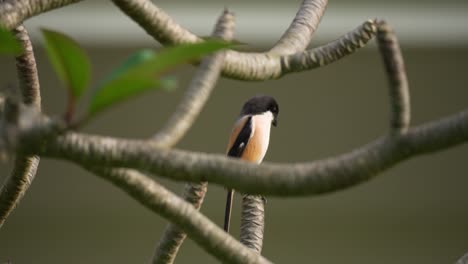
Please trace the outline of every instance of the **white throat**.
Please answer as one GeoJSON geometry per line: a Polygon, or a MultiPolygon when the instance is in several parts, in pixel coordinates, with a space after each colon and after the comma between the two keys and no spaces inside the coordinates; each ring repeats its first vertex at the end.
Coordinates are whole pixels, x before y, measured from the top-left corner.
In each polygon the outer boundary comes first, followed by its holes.
{"type": "Polygon", "coordinates": [[[261,163],[267,151],[269,143],[271,126],[272,122],[274,118],[272,112],[268,111],[267,112],[260,114],[254,115],[253,117],[255,125],[255,133],[258,138],[256,139],[260,142],[260,154],[259,159],[256,163],[261,163]]]}

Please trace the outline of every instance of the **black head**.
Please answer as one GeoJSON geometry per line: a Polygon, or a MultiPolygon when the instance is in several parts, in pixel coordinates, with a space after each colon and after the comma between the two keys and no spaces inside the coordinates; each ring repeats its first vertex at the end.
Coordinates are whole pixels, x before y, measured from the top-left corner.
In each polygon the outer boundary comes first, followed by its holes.
{"type": "Polygon", "coordinates": [[[258,95],[258,96],[253,97],[246,102],[243,107],[241,111],[241,115],[252,115],[266,113],[264,112],[270,111],[273,115],[272,125],[277,126],[277,117],[279,113],[279,107],[276,101],[273,97],[269,96],[262,95],[258,95]]]}

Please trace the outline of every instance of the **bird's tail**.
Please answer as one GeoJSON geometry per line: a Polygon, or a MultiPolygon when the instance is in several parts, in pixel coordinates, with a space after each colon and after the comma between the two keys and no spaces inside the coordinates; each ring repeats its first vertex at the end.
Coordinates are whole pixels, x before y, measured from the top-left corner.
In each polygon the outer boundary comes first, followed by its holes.
{"type": "Polygon", "coordinates": [[[233,199],[234,194],[234,190],[230,189],[227,191],[227,195],[225,211],[224,226],[224,230],[228,233],[229,233],[230,221],[232,209],[233,199]]]}

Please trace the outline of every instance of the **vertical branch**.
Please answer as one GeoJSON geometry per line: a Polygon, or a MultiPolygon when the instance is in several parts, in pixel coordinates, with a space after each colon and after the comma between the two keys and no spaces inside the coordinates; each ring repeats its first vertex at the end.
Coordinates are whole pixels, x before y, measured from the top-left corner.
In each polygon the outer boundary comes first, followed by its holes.
{"type": "Polygon", "coordinates": [[[410,97],[407,77],[406,74],[403,57],[395,34],[392,28],[384,21],[378,21],[377,38],[380,51],[382,55],[389,82],[390,88],[389,90],[391,107],[391,128],[392,132],[401,133],[405,133],[410,125],[410,97]]]}
{"type": "Polygon", "coordinates": [[[24,52],[16,58],[16,64],[19,81],[20,90],[24,104],[33,106],[40,110],[41,106],[40,86],[36,64],[32,45],[27,31],[25,27],[22,25],[17,27],[14,31],[15,35],[17,39],[20,43],[24,52]]]}
{"type": "MultiPolygon", "coordinates": [[[[11,212],[19,202],[31,184],[35,176],[39,162],[39,157],[35,155],[31,156],[26,156],[18,152],[15,161],[13,171],[0,190],[0,228],[11,212]]],[[[22,101],[27,105],[35,106],[40,111],[41,105],[40,88],[35,59],[31,42],[27,30],[20,24],[14,31],[16,37],[23,49],[23,53],[16,58],[16,65],[18,74],[20,90],[22,95],[22,101]]]]}
{"type": "MultiPolygon", "coordinates": [[[[225,55],[224,51],[216,54],[203,60],[184,98],[175,112],[165,127],[160,132],[155,135],[153,140],[156,144],[166,146],[171,146],[178,142],[190,127],[206,102],[220,74],[225,55]]],[[[186,237],[186,233],[173,223],[170,223],[166,228],[157,246],[152,262],[155,263],[173,263],[180,247],[186,237]]],[[[207,190],[207,182],[199,183],[186,183],[182,198],[193,205],[198,210],[201,206],[207,190]]],[[[232,40],[234,28],[234,15],[227,10],[225,10],[219,19],[214,29],[213,36],[227,40],[232,40]]]]}
{"type": "Polygon", "coordinates": [[[243,195],[242,200],[242,213],[241,218],[240,239],[241,243],[245,245],[255,251],[261,253],[263,242],[264,229],[265,207],[265,200],[262,196],[256,195],[243,195]]]}

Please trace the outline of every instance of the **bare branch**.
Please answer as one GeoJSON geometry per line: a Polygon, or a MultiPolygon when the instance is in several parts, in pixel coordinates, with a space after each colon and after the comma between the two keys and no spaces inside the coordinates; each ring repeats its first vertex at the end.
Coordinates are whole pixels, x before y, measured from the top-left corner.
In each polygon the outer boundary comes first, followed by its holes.
{"type": "Polygon", "coordinates": [[[368,20],[361,25],[337,39],[325,45],[298,53],[286,56],[281,56],[281,76],[293,72],[299,72],[324,66],[343,58],[344,57],[353,53],[364,46],[376,35],[377,31],[376,20],[368,20]]]}
{"type": "MultiPolygon", "coordinates": [[[[185,134],[198,116],[209,97],[218,79],[225,55],[223,51],[203,60],[201,64],[198,68],[197,72],[179,105],[166,124],[158,133],[154,135],[152,141],[157,145],[170,147],[176,144],[185,134]]],[[[213,36],[220,37],[225,40],[232,40],[235,22],[234,16],[230,11],[225,10],[213,32],[213,36]]]]}
{"type": "MultiPolygon", "coordinates": [[[[35,155],[30,156],[17,153],[13,170],[10,176],[3,185],[0,190],[0,228],[7,218],[22,198],[32,182],[35,176],[39,162],[39,157],[35,155]]],[[[23,103],[34,107],[40,112],[41,105],[40,88],[35,59],[31,42],[27,31],[23,25],[19,25],[14,31],[16,39],[18,40],[23,50],[22,54],[16,57],[16,64],[19,80],[20,89],[23,103]]]]}
{"type": "Polygon", "coordinates": [[[243,195],[242,200],[242,212],[240,234],[240,242],[255,251],[261,253],[263,242],[264,229],[265,221],[265,200],[262,196],[256,195],[243,195]]]}
{"type": "Polygon", "coordinates": [[[0,190],[0,227],[2,226],[10,214],[18,204],[24,195],[31,184],[36,174],[37,168],[39,164],[39,157],[34,155],[30,155],[26,156],[20,154],[15,158],[14,167],[10,175],[5,182],[0,190]]]}
{"type": "Polygon", "coordinates": [[[304,50],[309,45],[310,41],[318,26],[328,3],[328,0],[304,0],[293,21],[287,30],[276,44],[268,52],[282,55],[295,53],[304,50]]]}
{"type": "MultiPolygon", "coordinates": [[[[289,54],[303,50],[309,42],[318,24],[328,1],[322,0],[305,0],[302,4],[297,14],[295,19],[275,47],[272,48],[270,52],[260,53],[247,53],[228,50],[223,67],[223,74],[228,77],[237,79],[248,80],[264,80],[277,78],[281,77],[281,61],[279,55],[289,54]]],[[[114,3],[125,13],[141,26],[146,32],[164,45],[168,45],[201,41],[201,39],[181,26],[167,14],[150,1],[146,0],[113,0],[114,3]]]]}
{"type": "Polygon", "coordinates": [[[393,131],[403,133],[407,130],[410,124],[411,111],[410,106],[410,97],[407,78],[403,59],[396,35],[394,33],[392,28],[384,21],[378,21],[378,30],[377,39],[382,56],[389,81],[390,88],[389,90],[391,106],[391,111],[390,126],[393,131]]]}
{"type": "Polygon", "coordinates": [[[130,140],[80,134],[70,132],[58,137],[48,140],[41,149],[31,150],[49,157],[64,159],[90,165],[103,166],[120,166],[148,171],[175,180],[196,182],[206,181],[215,183],[250,194],[260,194],[282,196],[294,196],[315,195],[340,190],[363,182],[368,180],[382,171],[410,157],[445,149],[466,142],[468,138],[468,109],[455,115],[412,128],[402,135],[387,135],[377,140],[345,154],[323,160],[311,162],[291,164],[267,164],[255,165],[218,155],[176,150],[156,149],[148,145],[146,141],[130,140]]]}
{"type": "MultiPolygon", "coordinates": [[[[187,235],[185,232],[173,223],[169,223],[165,229],[163,234],[156,248],[155,254],[153,258],[152,263],[158,264],[173,263],[180,247],[185,239],[187,235]]],[[[203,182],[201,183],[192,183],[186,184],[182,196],[184,200],[193,205],[196,210],[199,210],[205,196],[207,189],[207,182],[203,182]]],[[[204,238],[205,240],[210,238],[204,238]]]]}
{"type": "Polygon", "coordinates": [[[96,174],[112,182],[149,209],[174,223],[181,228],[196,242],[207,251],[224,263],[270,263],[267,259],[248,249],[213,223],[190,204],[169,191],[154,181],[135,171],[124,170],[120,174],[118,169],[109,170],[103,169],[85,167],[96,174]]]}
{"type": "Polygon", "coordinates": [[[0,25],[8,29],[12,29],[18,26],[25,20],[36,15],[55,9],[74,3],[81,1],[82,0],[0,0],[0,25]]]}
{"type": "Polygon", "coordinates": [[[15,35],[17,39],[20,43],[24,52],[16,58],[16,63],[20,87],[21,92],[24,104],[29,105],[35,106],[37,109],[41,109],[41,104],[40,87],[37,69],[32,45],[30,40],[29,35],[26,29],[23,25],[19,25],[14,31],[15,35]]]}
{"type": "MultiPolygon", "coordinates": [[[[204,59],[201,64],[184,97],[180,103],[176,111],[172,114],[171,118],[164,128],[154,136],[153,141],[160,146],[170,147],[176,144],[191,126],[205,104],[215,85],[221,71],[221,66],[224,59],[224,52],[220,52],[210,57],[204,59]]],[[[185,232],[171,222],[165,230],[156,248],[156,251],[152,261],[154,263],[173,263],[178,251],[186,236],[185,232]]],[[[197,211],[201,206],[207,190],[207,182],[199,183],[186,183],[182,196],[185,200],[193,205],[197,211]]],[[[212,36],[220,38],[228,41],[233,39],[234,25],[234,15],[227,10],[225,10],[217,22],[212,36]]]]}
{"type": "MultiPolygon", "coordinates": [[[[200,38],[180,25],[165,12],[150,1],[146,0],[112,0],[120,9],[137,23],[159,42],[165,45],[169,45],[201,41],[200,38]]],[[[277,43],[271,50],[276,54],[287,54],[301,51],[306,48],[321,19],[327,4],[328,0],[304,0],[297,13],[295,18],[288,29],[277,43]]],[[[225,64],[231,64],[231,60],[227,60],[225,64]]],[[[237,56],[239,52],[232,52],[237,56]]]]}

